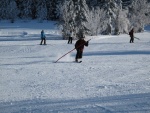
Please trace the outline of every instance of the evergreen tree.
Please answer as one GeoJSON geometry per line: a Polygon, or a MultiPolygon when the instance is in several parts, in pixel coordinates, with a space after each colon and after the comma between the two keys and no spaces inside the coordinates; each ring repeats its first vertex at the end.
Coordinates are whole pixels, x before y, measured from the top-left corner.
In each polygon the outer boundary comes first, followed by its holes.
{"type": "Polygon", "coordinates": [[[61,2],[57,5],[58,11],[57,9],[57,14],[59,17],[59,24],[58,22],[59,26],[61,26],[62,34],[64,39],[67,39],[68,37],[68,33],[73,27],[72,22],[73,24],[74,14],[74,5],[72,0],[64,0],[63,4],[61,4],[61,2]]]}
{"type": "Polygon", "coordinates": [[[26,19],[28,19],[32,17],[32,0],[22,0],[21,7],[20,5],[21,9],[21,18],[26,19]]]}
{"type": "Polygon", "coordinates": [[[15,1],[16,0],[1,0],[0,3],[1,7],[0,8],[0,18],[3,19],[10,19],[12,23],[13,22],[15,22],[13,21],[17,18],[19,10],[18,11],[17,5],[15,1]]]}
{"type": "Polygon", "coordinates": [[[129,9],[127,8],[131,5],[132,1],[133,0],[122,0],[122,5],[123,9],[129,9]]]}
{"type": "Polygon", "coordinates": [[[38,1],[37,6],[36,10],[37,8],[37,15],[36,15],[40,22],[42,22],[42,21],[47,19],[47,12],[46,1],[44,0],[40,1],[38,1]]]}
{"type": "Polygon", "coordinates": [[[7,5],[7,0],[0,0],[0,7],[1,5],[0,10],[0,19],[6,19],[6,15],[7,11],[6,9],[7,5]]]}
{"type": "Polygon", "coordinates": [[[133,26],[137,28],[137,31],[143,31],[144,25],[146,25],[150,23],[150,1],[148,0],[41,0],[43,1],[37,0],[0,0],[0,19],[10,19],[13,23],[16,18],[27,19],[39,19],[40,21],[47,20],[57,20],[59,17],[59,21],[65,37],[66,36],[68,31],[70,30],[74,30],[76,35],[77,34],[81,34],[79,33],[81,32],[94,35],[99,33],[106,34],[117,34],[127,32],[127,30],[129,26],[133,26]]]}
{"type": "Polygon", "coordinates": [[[105,9],[100,9],[100,8],[98,5],[96,8],[92,8],[92,10],[89,10],[88,15],[87,21],[88,20],[87,26],[90,30],[91,31],[91,35],[97,35],[103,33],[103,31],[105,31],[107,23],[106,18],[106,11],[103,10],[105,9]]]}
{"type": "Polygon", "coordinates": [[[121,32],[125,31],[123,30],[124,28],[120,28],[120,25],[123,24],[124,24],[124,22],[120,20],[123,20],[123,17],[125,21],[126,17],[124,12],[123,14],[122,4],[122,0],[107,0],[103,3],[102,8],[103,8],[105,9],[107,13],[106,12],[108,23],[107,21],[108,25],[107,23],[107,28],[105,32],[105,34],[119,34],[121,32]],[[124,14],[124,18],[123,16],[124,14]],[[122,31],[120,30],[122,29],[122,31]]]}
{"type": "Polygon", "coordinates": [[[32,13],[31,11],[32,15],[31,14],[32,19],[36,19],[37,17],[36,13],[37,15],[37,8],[36,10],[37,6],[38,0],[30,0],[32,1],[31,6],[32,6],[31,9],[32,13]]]}
{"type": "Polygon", "coordinates": [[[14,0],[10,0],[8,6],[7,7],[7,11],[8,17],[11,21],[13,24],[14,22],[17,17],[19,13],[19,10],[18,10],[16,2],[14,0]]]}
{"type": "Polygon", "coordinates": [[[98,0],[86,0],[86,2],[90,9],[91,8],[98,6],[98,0]]]}
{"type": "Polygon", "coordinates": [[[62,25],[62,29],[64,36],[64,38],[68,36],[67,35],[68,31],[73,30],[74,30],[75,36],[76,34],[79,35],[82,33],[88,33],[89,31],[86,26],[87,18],[87,14],[86,16],[88,9],[88,7],[85,0],[73,0],[75,1],[69,0],[65,0],[63,6],[62,4],[62,8],[60,10],[61,14],[60,15],[60,23],[58,23],[62,25]]]}
{"type": "MultiPolygon", "coordinates": [[[[46,0],[47,8],[47,18],[51,20],[55,20],[58,19],[57,16],[57,9],[58,7],[57,7],[59,3],[62,3],[62,0],[46,0]]],[[[61,7],[59,7],[59,8],[60,8],[61,7]]]]}
{"type": "Polygon", "coordinates": [[[77,35],[88,34],[89,34],[90,31],[86,26],[87,21],[88,23],[87,19],[88,13],[87,13],[89,9],[87,5],[85,0],[78,0],[74,2],[75,9],[74,10],[75,15],[73,21],[75,30],[77,35]]]}

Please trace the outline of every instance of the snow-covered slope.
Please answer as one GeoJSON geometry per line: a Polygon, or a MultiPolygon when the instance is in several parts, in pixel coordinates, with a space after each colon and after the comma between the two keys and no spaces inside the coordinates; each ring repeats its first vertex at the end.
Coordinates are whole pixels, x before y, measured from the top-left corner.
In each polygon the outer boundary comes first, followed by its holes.
{"type": "MultiPolygon", "coordinates": [[[[67,40],[59,40],[54,40],[53,36],[59,39],[61,38],[58,31],[49,23],[51,30],[46,26],[45,31],[47,36],[51,36],[51,40],[47,40],[47,45],[39,45],[40,41],[40,30],[35,23],[26,28],[23,24],[17,23],[14,25],[20,26],[19,29],[12,27],[14,24],[2,23],[4,28],[0,30],[0,102],[0,113],[149,113],[150,111],[150,39],[150,33],[147,31],[143,33],[138,33],[134,35],[140,38],[140,41],[135,39],[135,43],[129,43],[129,36],[125,35],[113,36],[104,36],[86,37],[86,40],[92,38],[89,44],[89,47],[85,47],[83,56],[82,63],[75,63],[74,61],[76,50],[61,59],[58,63],[53,63],[59,58],[66,53],[74,48],[75,39],[72,44],[67,44],[67,40]],[[23,32],[27,33],[22,40],[22,36],[15,35],[14,31],[18,31],[18,34],[23,32]],[[32,33],[34,37],[31,36],[32,33]]],[[[48,25],[43,23],[43,26],[48,25]]]]}
{"type": "Polygon", "coordinates": [[[18,21],[15,23],[8,23],[8,21],[1,21],[0,24],[0,40],[6,41],[10,41],[27,40],[38,40],[40,36],[40,33],[42,29],[44,30],[47,36],[47,40],[52,39],[60,39],[60,32],[57,28],[56,23],[55,21],[47,21],[43,23],[39,23],[36,21],[18,21]]]}

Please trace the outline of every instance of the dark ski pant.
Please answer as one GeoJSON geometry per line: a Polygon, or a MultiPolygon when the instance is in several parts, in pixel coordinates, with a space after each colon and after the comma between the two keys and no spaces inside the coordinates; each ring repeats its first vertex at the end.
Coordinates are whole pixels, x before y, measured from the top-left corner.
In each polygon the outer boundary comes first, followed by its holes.
{"type": "Polygon", "coordinates": [[[44,44],[46,44],[46,39],[45,38],[41,38],[41,42],[40,44],[41,46],[44,40],[44,44]]]}
{"type": "Polygon", "coordinates": [[[70,42],[72,45],[72,37],[69,37],[68,41],[68,45],[70,42]]]}
{"type": "Polygon", "coordinates": [[[80,59],[81,58],[82,58],[83,51],[79,49],[77,49],[76,60],[80,59]]]}
{"type": "Polygon", "coordinates": [[[130,36],[130,43],[134,43],[134,37],[132,36],[130,36]]]}

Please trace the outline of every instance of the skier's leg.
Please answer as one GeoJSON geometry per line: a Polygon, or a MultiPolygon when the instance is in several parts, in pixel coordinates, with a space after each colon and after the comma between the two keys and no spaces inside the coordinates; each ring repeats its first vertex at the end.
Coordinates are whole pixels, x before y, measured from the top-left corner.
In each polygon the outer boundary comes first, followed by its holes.
{"type": "Polygon", "coordinates": [[[130,35],[130,43],[132,43],[132,37],[130,35]]]}
{"type": "Polygon", "coordinates": [[[132,37],[132,43],[134,43],[134,37],[132,37]]]}
{"type": "Polygon", "coordinates": [[[77,62],[82,62],[82,57],[83,51],[80,50],[79,52],[79,56],[78,56],[80,60],[80,61],[77,62]]]}
{"type": "Polygon", "coordinates": [[[69,45],[70,39],[70,38],[69,36],[68,43],[69,45]]]}
{"type": "Polygon", "coordinates": [[[79,58],[82,58],[83,51],[80,51],[79,54],[79,58]]]}
{"type": "Polygon", "coordinates": [[[72,43],[72,36],[71,38],[71,45],[72,43]]]}
{"type": "Polygon", "coordinates": [[[46,45],[46,39],[44,37],[44,45],[46,45]]]}
{"type": "Polygon", "coordinates": [[[42,45],[43,39],[41,39],[41,41],[40,45],[42,45]]]}
{"type": "Polygon", "coordinates": [[[78,62],[78,60],[80,52],[81,51],[77,50],[75,61],[78,62]]]}

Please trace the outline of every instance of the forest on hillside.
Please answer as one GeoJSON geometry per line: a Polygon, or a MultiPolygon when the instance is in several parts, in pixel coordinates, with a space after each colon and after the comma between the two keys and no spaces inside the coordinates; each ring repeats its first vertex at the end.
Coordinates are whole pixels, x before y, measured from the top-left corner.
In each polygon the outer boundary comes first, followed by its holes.
{"type": "Polygon", "coordinates": [[[36,19],[40,22],[43,22],[45,20],[51,20],[58,21],[58,25],[61,30],[62,30],[64,38],[67,35],[69,30],[74,30],[75,34],[79,34],[80,32],[84,32],[84,33],[89,35],[108,34],[117,35],[121,33],[128,33],[129,30],[134,27],[136,32],[142,32],[145,25],[146,25],[150,24],[150,0],[1,0],[0,3],[0,20],[10,20],[10,22],[14,23],[15,21],[19,19],[28,20],[32,20],[36,19]]]}

